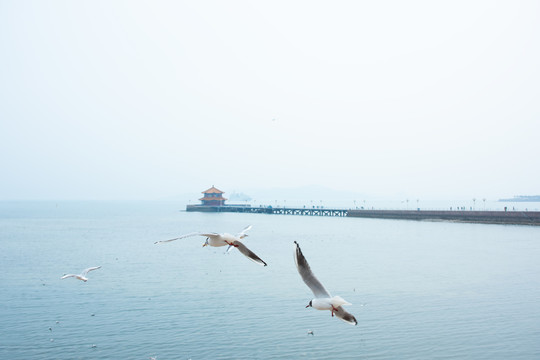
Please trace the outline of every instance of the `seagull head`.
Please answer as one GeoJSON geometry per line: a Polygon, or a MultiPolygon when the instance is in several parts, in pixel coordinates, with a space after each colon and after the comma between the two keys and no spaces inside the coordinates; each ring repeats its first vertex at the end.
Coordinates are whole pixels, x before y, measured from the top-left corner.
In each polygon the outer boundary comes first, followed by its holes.
{"type": "Polygon", "coordinates": [[[306,307],[306,308],[311,307],[312,307],[312,299],[307,306],[306,307]]]}

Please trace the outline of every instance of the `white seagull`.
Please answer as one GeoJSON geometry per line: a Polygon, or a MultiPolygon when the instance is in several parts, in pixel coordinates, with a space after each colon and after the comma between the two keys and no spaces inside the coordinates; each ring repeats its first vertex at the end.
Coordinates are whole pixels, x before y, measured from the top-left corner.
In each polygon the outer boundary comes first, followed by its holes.
{"type": "Polygon", "coordinates": [[[172,239],[160,241],[156,241],[155,244],[170,242],[194,236],[205,236],[206,240],[202,247],[208,246],[217,247],[228,246],[227,252],[232,248],[237,248],[240,252],[251,260],[261,265],[267,266],[267,264],[254,253],[245,246],[240,240],[249,235],[245,233],[253,227],[250,225],[244,228],[237,236],[226,233],[221,234],[215,233],[191,233],[172,239]]]}
{"type": "Polygon", "coordinates": [[[96,267],[91,267],[86,269],[81,272],[81,274],[65,274],[65,275],[61,277],[61,279],[65,279],[70,277],[74,277],[85,282],[89,279],[86,277],[88,272],[102,268],[100,267],[102,266],[98,266],[96,267]]]}
{"type": "Polygon", "coordinates": [[[357,326],[357,321],[354,316],[343,309],[342,305],[351,305],[351,304],[339,296],[331,296],[325,288],[313,274],[307,261],[302,253],[298,243],[294,241],[296,245],[295,260],[298,271],[303,280],[313,293],[315,298],[311,300],[306,307],[312,307],[318,310],[330,310],[333,318],[334,314],[343,321],[357,326]]]}

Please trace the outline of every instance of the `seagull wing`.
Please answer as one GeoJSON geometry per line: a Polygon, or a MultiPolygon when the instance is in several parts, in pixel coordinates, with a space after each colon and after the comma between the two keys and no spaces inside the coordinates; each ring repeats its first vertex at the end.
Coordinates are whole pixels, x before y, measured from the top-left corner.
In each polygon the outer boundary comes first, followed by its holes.
{"type": "Polygon", "coordinates": [[[248,230],[249,231],[252,227],[252,225],[249,225],[243,229],[237,236],[237,237],[241,239],[245,237],[248,230]]]}
{"type": "Polygon", "coordinates": [[[97,270],[98,269],[102,267],[100,266],[96,266],[98,267],[91,267],[86,269],[82,271],[81,275],[84,276],[86,276],[89,271],[97,270]]]}
{"type": "Polygon", "coordinates": [[[196,236],[203,236],[210,237],[219,235],[216,233],[204,233],[194,232],[196,233],[191,233],[183,235],[179,237],[167,240],[159,241],[157,241],[153,244],[165,243],[174,241],[182,239],[189,237],[196,236]]]}
{"type": "Polygon", "coordinates": [[[241,242],[237,240],[233,242],[235,246],[240,252],[251,260],[261,265],[267,266],[267,264],[254,253],[250,250],[241,242]]]}
{"type": "Polygon", "coordinates": [[[335,315],[342,320],[353,325],[357,325],[357,321],[354,316],[345,310],[344,309],[342,306],[339,306],[335,312],[334,310],[334,315],[335,315]]]}
{"type": "Polygon", "coordinates": [[[65,274],[65,275],[61,277],[61,279],[65,279],[71,277],[76,277],[76,275],[74,274],[65,274]]]}
{"type": "Polygon", "coordinates": [[[295,241],[296,246],[295,259],[296,265],[299,273],[303,280],[306,284],[311,290],[316,298],[330,298],[331,296],[325,288],[315,276],[312,272],[309,265],[307,261],[303,255],[298,243],[295,241]]]}

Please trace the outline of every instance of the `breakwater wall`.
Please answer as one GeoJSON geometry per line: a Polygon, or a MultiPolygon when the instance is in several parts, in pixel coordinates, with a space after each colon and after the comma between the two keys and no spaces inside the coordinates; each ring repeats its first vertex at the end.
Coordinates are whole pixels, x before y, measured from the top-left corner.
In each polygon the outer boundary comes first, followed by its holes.
{"type": "Polygon", "coordinates": [[[449,221],[476,223],[499,224],[532,225],[540,225],[540,212],[524,211],[471,211],[417,210],[349,210],[347,216],[351,217],[372,218],[393,219],[416,220],[449,221]]]}

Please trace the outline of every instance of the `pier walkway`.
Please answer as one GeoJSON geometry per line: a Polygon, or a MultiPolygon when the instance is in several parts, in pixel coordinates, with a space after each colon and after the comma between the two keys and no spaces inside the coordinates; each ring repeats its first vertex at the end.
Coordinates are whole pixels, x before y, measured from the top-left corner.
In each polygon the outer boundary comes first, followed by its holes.
{"type": "Polygon", "coordinates": [[[252,207],[248,205],[228,205],[220,206],[188,205],[185,211],[210,212],[227,212],[248,213],[311,216],[353,217],[368,218],[391,219],[413,220],[444,221],[495,224],[531,225],[540,226],[540,211],[478,211],[418,210],[370,210],[326,208],[298,208],[262,206],[258,207],[252,207]]]}
{"type": "Polygon", "coordinates": [[[540,225],[540,212],[536,211],[463,211],[431,210],[349,210],[348,217],[376,218],[391,219],[418,220],[447,221],[477,223],[500,224],[529,225],[540,225]]]}

